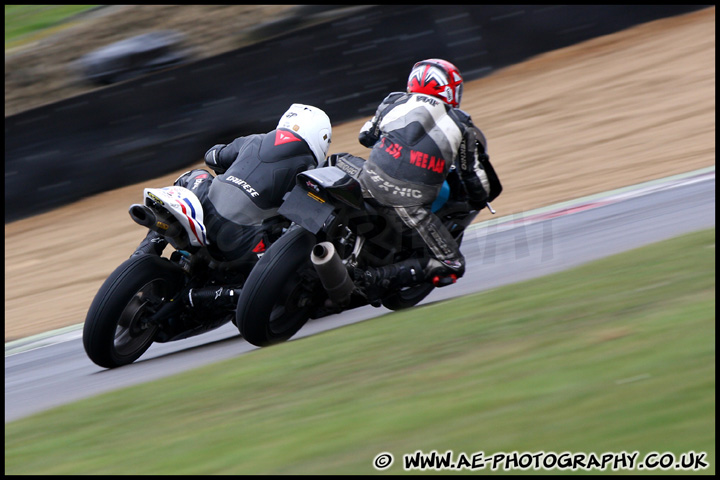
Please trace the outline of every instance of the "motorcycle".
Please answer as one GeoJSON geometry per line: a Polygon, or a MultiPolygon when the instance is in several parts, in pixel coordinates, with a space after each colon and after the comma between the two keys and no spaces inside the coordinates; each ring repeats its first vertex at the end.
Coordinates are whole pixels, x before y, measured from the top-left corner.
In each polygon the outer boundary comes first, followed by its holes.
{"type": "Polygon", "coordinates": [[[253,267],[263,255],[267,247],[277,240],[290,225],[289,221],[279,215],[266,220],[261,227],[248,232],[247,244],[252,246],[246,253],[229,259],[208,239],[201,202],[193,192],[186,188],[174,185],[170,187],[144,189],[143,203],[130,205],[129,214],[136,223],[154,232],[174,249],[167,258],[153,252],[135,254],[118,266],[105,281],[92,301],[85,320],[83,332],[83,344],[88,357],[96,364],[105,368],[114,368],[132,363],[145,353],[152,344],[181,340],[207,332],[234,320],[237,298],[253,267]]]}
{"type": "MultiPolygon", "coordinates": [[[[243,338],[253,345],[262,347],[288,340],[309,320],[368,305],[396,310],[410,308],[424,299],[436,288],[455,282],[447,277],[402,288],[380,285],[366,286],[362,273],[367,267],[378,267],[425,255],[425,247],[408,229],[388,224],[370,200],[364,199],[357,177],[364,165],[363,158],[340,154],[335,164],[299,173],[294,188],[287,194],[278,212],[293,222],[287,232],[269,248],[251,272],[237,302],[236,324],[243,338]]],[[[463,188],[450,188],[451,184],[460,185],[457,173],[452,171],[433,207],[434,214],[438,215],[458,243],[462,243],[463,233],[480,211],[471,209],[461,194],[463,188]]]]}

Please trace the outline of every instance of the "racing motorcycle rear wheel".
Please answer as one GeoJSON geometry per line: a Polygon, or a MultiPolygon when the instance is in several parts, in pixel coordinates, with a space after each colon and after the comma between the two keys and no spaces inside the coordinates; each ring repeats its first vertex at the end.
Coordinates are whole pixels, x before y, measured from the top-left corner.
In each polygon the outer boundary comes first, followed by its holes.
{"type": "Polygon", "coordinates": [[[312,270],[310,259],[312,249],[316,242],[315,236],[300,227],[296,227],[291,229],[269,248],[255,266],[249,276],[238,300],[236,315],[236,324],[243,338],[253,345],[262,347],[288,340],[310,319],[312,288],[303,274],[312,270]]]}
{"type": "Polygon", "coordinates": [[[132,363],[142,355],[152,344],[158,330],[158,325],[151,325],[146,320],[162,306],[163,302],[171,299],[182,285],[183,273],[181,269],[164,258],[149,254],[144,254],[131,257],[118,267],[106,280],[97,293],[87,313],[83,333],[83,344],[88,357],[96,364],[105,368],[113,368],[132,363]]]}

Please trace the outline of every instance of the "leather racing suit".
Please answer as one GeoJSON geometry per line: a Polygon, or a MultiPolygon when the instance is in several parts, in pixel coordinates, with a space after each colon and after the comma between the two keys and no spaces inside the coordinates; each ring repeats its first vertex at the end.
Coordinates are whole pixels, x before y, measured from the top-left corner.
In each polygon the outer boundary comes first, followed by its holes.
{"type": "Polygon", "coordinates": [[[289,130],[279,129],[263,134],[255,134],[237,138],[228,144],[217,144],[205,153],[205,163],[218,174],[215,178],[207,170],[197,169],[186,172],[176,180],[175,184],[189,189],[201,200],[210,248],[214,256],[230,261],[238,259],[251,252],[262,238],[262,233],[267,224],[278,218],[277,210],[282,203],[283,195],[295,186],[295,178],[298,173],[316,167],[316,160],[306,142],[289,130]]]}
{"type": "Polygon", "coordinates": [[[434,258],[422,267],[426,275],[436,272],[443,274],[453,274],[458,278],[464,274],[465,260],[457,243],[436,215],[432,213],[431,207],[451,169],[457,169],[471,207],[480,210],[501,193],[502,187],[488,158],[486,140],[483,134],[473,123],[468,114],[429,95],[396,92],[388,95],[378,107],[373,118],[364,124],[359,135],[359,142],[372,150],[359,178],[365,196],[373,199],[380,205],[383,216],[399,218],[404,225],[414,230],[423,241],[434,258]]]}

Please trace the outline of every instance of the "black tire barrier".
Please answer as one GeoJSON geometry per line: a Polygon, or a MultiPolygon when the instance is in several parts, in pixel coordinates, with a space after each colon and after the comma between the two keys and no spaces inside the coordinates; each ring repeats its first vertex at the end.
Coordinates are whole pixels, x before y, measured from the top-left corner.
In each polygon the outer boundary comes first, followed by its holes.
{"type": "Polygon", "coordinates": [[[199,161],[207,149],[216,143],[227,143],[237,136],[269,130],[275,127],[278,118],[293,102],[312,104],[324,109],[334,124],[372,115],[378,103],[391,91],[404,90],[409,69],[416,60],[434,57],[447,58],[457,65],[467,80],[483,77],[499,69],[539,54],[656,19],[698,10],[711,5],[477,5],[375,6],[354,10],[348,15],[286,33],[244,48],[168,69],[5,118],[5,222],[9,222],[46,211],[94,194],[164,175],[199,161]]]}

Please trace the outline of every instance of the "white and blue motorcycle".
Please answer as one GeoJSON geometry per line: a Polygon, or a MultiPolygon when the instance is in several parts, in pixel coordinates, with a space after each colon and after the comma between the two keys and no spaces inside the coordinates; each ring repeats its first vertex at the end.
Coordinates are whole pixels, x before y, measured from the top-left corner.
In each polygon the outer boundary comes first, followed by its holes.
{"type": "Polygon", "coordinates": [[[83,344],[88,357],[96,364],[105,368],[113,368],[133,363],[155,342],[162,343],[184,339],[213,330],[235,319],[235,308],[240,291],[253,267],[269,246],[280,237],[291,222],[279,216],[266,220],[260,229],[252,232],[247,253],[229,261],[223,257],[208,239],[200,200],[192,191],[180,186],[144,189],[144,203],[130,206],[129,213],[134,221],[154,232],[174,249],[168,258],[152,252],[132,256],[113,271],[98,291],[87,313],[83,333],[83,344]]]}

